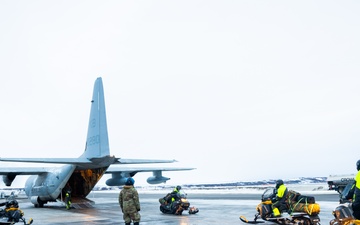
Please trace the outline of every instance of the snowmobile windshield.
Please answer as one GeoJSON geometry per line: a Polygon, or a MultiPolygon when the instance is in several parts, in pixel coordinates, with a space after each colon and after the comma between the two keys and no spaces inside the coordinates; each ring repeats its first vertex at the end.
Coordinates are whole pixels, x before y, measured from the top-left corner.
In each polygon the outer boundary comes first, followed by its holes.
{"type": "Polygon", "coordinates": [[[180,191],[179,193],[181,198],[187,198],[187,194],[183,191],[180,191]]]}
{"type": "Polygon", "coordinates": [[[354,219],[353,214],[352,216],[352,211],[347,207],[343,205],[339,205],[341,206],[336,207],[335,211],[333,212],[334,216],[338,219],[344,219],[348,218],[350,219],[354,219]]]}
{"type": "Polygon", "coordinates": [[[275,195],[275,189],[273,188],[267,188],[262,195],[262,201],[271,200],[275,195]]]}
{"type": "Polygon", "coordinates": [[[351,202],[350,201],[346,199],[346,197],[352,187],[355,183],[355,181],[353,182],[351,182],[347,184],[343,190],[340,195],[340,201],[341,205],[343,203],[351,202]]]}

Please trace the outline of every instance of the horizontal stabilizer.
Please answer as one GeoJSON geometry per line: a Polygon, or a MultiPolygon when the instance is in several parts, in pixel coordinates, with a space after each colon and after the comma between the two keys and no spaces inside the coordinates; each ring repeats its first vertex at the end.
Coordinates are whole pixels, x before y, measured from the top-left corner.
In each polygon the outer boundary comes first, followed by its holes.
{"type": "Polygon", "coordinates": [[[171,163],[178,162],[175,160],[158,160],[142,159],[123,159],[119,158],[117,163],[114,164],[139,164],[156,163],[171,163]]]}
{"type": "Polygon", "coordinates": [[[0,161],[15,162],[20,162],[39,163],[44,163],[63,164],[84,164],[91,163],[91,161],[85,158],[0,158],[0,161]]]}
{"type": "Polygon", "coordinates": [[[44,167],[1,167],[0,170],[0,175],[6,175],[10,174],[15,175],[37,175],[43,173],[49,172],[52,171],[48,168],[44,167]]]}

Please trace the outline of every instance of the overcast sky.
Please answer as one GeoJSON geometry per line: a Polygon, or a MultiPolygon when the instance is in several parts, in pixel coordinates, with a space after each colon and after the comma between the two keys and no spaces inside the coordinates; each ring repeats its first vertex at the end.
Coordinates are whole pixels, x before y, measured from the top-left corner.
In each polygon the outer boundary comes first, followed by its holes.
{"type": "MultiPolygon", "coordinates": [[[[171,178],[168,184],[243,181],[356,173],[355,163],[360,157],[360,104],[360,1],[213,1],[209,0],[153,1],[26,1],[1,0],[0,5],[0,74],[1,78],[0,141],[0,157],[79,157],[84,150],[94,81],[98,77],[103,77],[111,153],[119,158],[178,159],[176,166],[197,167],[194,171],[163,173],[171,178]]],[[[138,183],[145,183],[147,174],[134,176],[138,183]]]]}

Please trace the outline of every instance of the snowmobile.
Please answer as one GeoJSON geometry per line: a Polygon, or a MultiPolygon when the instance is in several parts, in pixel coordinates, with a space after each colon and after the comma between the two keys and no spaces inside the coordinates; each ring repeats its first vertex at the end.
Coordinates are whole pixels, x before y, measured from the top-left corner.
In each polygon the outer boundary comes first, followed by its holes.
{"type": "Polygon", "coordinates": [[[5,208],[4,209],[0,208],[0,225],[12,225],[19,222],[24,224],[25,225],[29,225],[33,223],[33,219],[31,217],[28,222],[24,217],[24,212],[20,209],[17,201],[13,198],[9,198],[6,202],[0,203],[0,206],[5,206],[5,208]]]}
{"type": "Polygon", "coordinates": [[[330,225],[360,225],[360,220],[356,220],[353,216],[352,214],[352,210],[349,206],[349,204],[342,204],[335,208],[335,210],[331,213],[335,216],[333,217],[335,218],[330,221],[330,225]]]}
{"type": "Polygon", "coordinates": [[[286,202],[287,210],[282,210],[280,217],[274,217],[272,210],[272,200],[276,195],[275,188],[267,188],[262,195],[261,202],[256,208],[257,212],[253,220],[251,221],[246,219],[246,217],[241,215],[239,218],[242,222],[247,223],[254,224],[259,223],[263,223],[267,221],[272,222],[279,224],[292,225],[320,225],[320,219],[318,215],[320,211],[320,207],[315,201],[314,197],[308,196],[304,196],[297,192],[289,190],[286,198],[286,202]]]}
{"type": "Polygon", "coordinates": [[[346,196],[349,192],[354,182],[351,182],[346,185],[342,192],[339,192],[340,201],[339,199],[339,201],[340,205],[336,207],[334,211],[332,213],[334,217],[335,218],[330,221],[330,225],[360,225],[360,220],[356,220],[352,214],[353,212],[350,206],[352,202],[351,200],[346,199],[346,196]]]}
{"type": "Polygon", "coordinates": [[[188,210],[188,213],[191,214],[195,214],[199,212],[199,209],[195,207],[190,207],[190,203],[187,199],[186,194],[180,194],[180,199],[173,202],[171,202],[171,198],[172,198],[171,194],[168,194],[164,197],[159,199],[160,205],[160,211],[165,214],[171,214],[178,215],[182,215],[182,214],[184,210],[188,210]]]}

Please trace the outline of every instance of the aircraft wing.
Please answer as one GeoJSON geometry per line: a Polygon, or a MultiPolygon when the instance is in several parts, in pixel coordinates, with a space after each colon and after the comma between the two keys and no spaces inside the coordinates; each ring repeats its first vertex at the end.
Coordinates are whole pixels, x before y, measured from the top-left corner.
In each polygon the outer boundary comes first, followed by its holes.
{"type": "Polygon", "coordinates": [[[164,183],[171,178],[169,178],[162,175],[163,170],[164,171],[177,171],[192,170],[196,168],[178,167],[132,167],[122,166],[112,165],[104,172],[107,174],[112,174],[112,177],[110,179],[106,180],[106,184],[109,186],[117,186],[124,185],[127,179],[127,177],[132,177],[139,172],[151,172],[154,174],[146,179],[147,183],[152,184],[157,184],[164,183]]]}
{"type": "Polygon", "coordinates": [[[105,173],[108,174],[123,172],[129,173],[144,172],[163,171],[178,171],[193,170],[196,168],[180,167],[124,167],[118,166],[114,165],[116,166],[111,166],[107,169],[105,173]]]}

